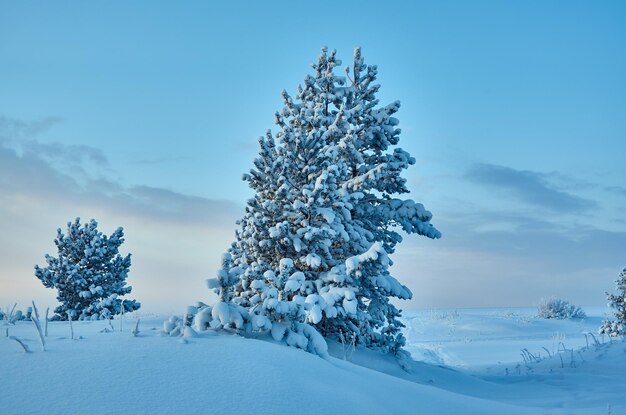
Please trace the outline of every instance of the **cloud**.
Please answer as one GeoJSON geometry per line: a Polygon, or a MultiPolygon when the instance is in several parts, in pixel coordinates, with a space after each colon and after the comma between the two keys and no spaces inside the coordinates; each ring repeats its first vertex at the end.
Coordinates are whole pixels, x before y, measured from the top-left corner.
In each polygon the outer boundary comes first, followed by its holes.
{"type": "Polygon", "coordinates": [[[513,211],[490,211],[480,210],[469,212],[460,210],[436,213],[437,225],[444,235],[442,239],[435,241],[408,235],[392,257],[395,264],[391,272],[413,291],[414,299],[409,303],[398,303],[402,307],[464,307],[527,306],[545,296],[558,295],[584,305],[603,304],[605,291],[611,291],[615,277],[625,264],[626,230],[607,231],[587,225],[560,223],[513,211]]]}
{"type": "Polygon", "coordinates": [[[242,209],[235,203],[226,200],[210,199],[197,196],[187,195],[166,189],[144,186],[134,186],[125,190],[122,194],[118,194],[111,198],[121,209],[125,209],[129,212],[136,215],[149,215],[155,217],[168,218],[187,223],[209,224],[215,226],[232,226],[236,217],[242,209]]]}
{"type": "Polygon", "coordinates": [[[56,123],[48,119],[29,123],[2,117],[0,121],[0,136],[4,138],[0,143],[0,201],[13,204],[17,200],[26,200],[51,207],[74,205],[77,209],[104,210],[114,213],[185,223],[207,224],[217,226],[231,225],[241,208],[233,202],[184,194],[163,188],[143,186],[126,186],[117,181],[107,179],[101,172],[108,164],[106,156],[98,149],[87,146],[66,145],[59,143],[41,143],[35,136],[56,123]],[[63,165],[70,163],[75,167],[69,170],[59,167],[59,163],[63,165]]]}
{"type": "Polygon", "coordinates": [[[541,261],[565,268],[584,268],[590,265],[598,265],[616,261],[623,256],[623,248],[626,244],[626,229],[602,230],[588,223],[552,221],[523,212],[507,211],[479,210],[481,211],[451,211],[439,215],[437,225],[444,235],[442,245],[455,249],[473,249],[487,252],[524,257],[531,261],[541,261]]]}
{"type": "Polygon", "coordinates": [[[410,304],[398,304],[402,307],[527,306],[544,296],[558,295],[582,304],[603,304],[605,291],[611,291],[616,273],[624,266],[624,248],[626,244],[626,226],[618,217],[619,211],[612,201],[600,198],[605,195],[604,185],[583,182],[574,177],[557,172],[545,173],[520,171],[500,166],[476,164],[462,175],[436,176],[428,194],[435,202],[427,202],[434,215],[433,222],[442,233],[444,238],[434,241],[408,235],[392,257],[395,263],[392,273],[413,290],[414,298],[410,304]],[[576,196],[578,191],[599,197],[596,210],[589,211],[597,203],[576,196]],[[468,189],[468,179],[482,187],[468,189]]]}
{"type": "Polygon", "coordinates": [[[109,211],[115,213],[179,222],[217,225],[232,224],[237,213],[241,210],[238,205],[232,202],[182,194],[168,189],[143,186],[126,187],[120,183],[102,178],[94,179],[84,178],[81,183],[73,177],[57,170],[48,162],[31,154],[21,156],[13,150],[0,147],[0,201],[7,203],[17,200],[28,200],[54,208],[63,205],[73,205],[84,208],[109,211]]]}
{"type": "Polygon", "coordinates": [[[587,211],[596,207],[597,202],[557,189],[549,178],[554,177],[554,173],[547,174],[525,170],[517,170],[509,167],[479,163],[474,165],[466,172],[465,177],[477,184],[498,189],[523,202],[548,209],[555,212],[576,213],[587,211]]]}
{"type": "Polygon", "coordinates": [[[8,140],[18,139],[29,139],[49,130],[53,126],[63,121],[60,117],[46,117],[40,120],[32,121],[25,121],[0,115],[0,142],[8,140]]]}
{"type": "Polygon", "coordinates": [[[108,160],[102,151],[94,147],[83,145],[65,145],[57,142],[49,143],[41,143],[34,140],[30,140],[22,144],[22,148],[25,153],[33,153],[45,159],[56,160],[73,165],[78,166],[84,163],[94,163],[100,167],[106,167],[108,164],[108,160]]]}
{"type": "Polygon", "coordinates": [[[0,145],[5,149],[11,149],[24,158],[35,158],[47,162],[56,169],[68,173],[88,174],[86,172],[109,167],[109,161],[101,150],[91,146],[66,144],[55,142],[42,142],[38,137],[60,123],[62,119],[55,117],[47,117],[40,120],[26,121],[0,116],[0,145]]]}
{"type": "Polygon", "coordinates": [[[607,191],[617,195],[624,196],[626,197],[626,188],[619,186],[608,186],[604,188],[607,191]]]}

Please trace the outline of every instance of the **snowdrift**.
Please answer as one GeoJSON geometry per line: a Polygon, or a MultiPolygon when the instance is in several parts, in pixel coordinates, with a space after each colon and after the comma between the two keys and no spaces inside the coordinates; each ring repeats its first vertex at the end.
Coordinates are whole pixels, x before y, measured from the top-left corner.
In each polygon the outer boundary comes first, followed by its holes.
{"type": "MultiPolygon", "coordinates": [[[[410,361],[410,372],[403,371],[393,358],[368,350],[356,350],[344,360],[345,351],[340,344],[329,343],[330,358],[324,358],[274,342],[269,335],[261,339],[246,338],[223,331],[187,332],[187,337],[167,337],[162,335],[163,318],[141,319],[138,336],[132,334],[136,321],[129,317],[121,333],[118,321],[113,322],[114,332],[107,321],[74,321],[75,340],[71,340],[68,322],[50,322],[45,352],[41,352],[37,333],[32,323],[24,321],[1,328],[23,341],[32,352],[25,354],[19,344],[7,337],[0,338],[0,367],[1,373],[0,414],[121,414],[222,413],[245,414],[481,414],[571,414],[626,413],[626,358],[626,342],[616,341],[599,345],[593,343],[528,362],[512,358],[514,349],[527,348],[535,356],[549,333],[561,330],[569,336],[577,335],[597,322],[548,322],[504,312],[482,313],[460,311],[453,314],[407,317],[407,334],[410,349],[416,356],[430,345],[434,363],[410,361]],[[445,360],[463,362],[455,368],[441,364],[445,360]],[[508,361],[498,362],[494,359],[511,356],[508,361]],[[494,358],[489,365],[484,364],[491,353],[494,358]]],[[[566,339],[567,348],[573,343],[566,339]]]]}

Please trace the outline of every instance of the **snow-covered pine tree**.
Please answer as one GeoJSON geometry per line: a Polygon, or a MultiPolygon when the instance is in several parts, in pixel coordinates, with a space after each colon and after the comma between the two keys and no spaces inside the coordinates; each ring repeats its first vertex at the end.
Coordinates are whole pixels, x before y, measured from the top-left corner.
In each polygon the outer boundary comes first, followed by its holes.
{"type": "Polygon", "coordinates": [[[35,265],[35,275],[48,288],[56,288],[58,292],[57,298],[61,303],[55,310],[55,319],[67,320],[69,311],[73,319],[96,319],[122,313],[122,303],[125,312],[131,312],[140,308],[140,303],[134,300],[121,299],[120,297],[130,293],[133,288],[125,285],[131,263],[130,254],[122,258],[118,251],[119,247],[124,241],[123,230],[120,226],[109,238],[97,230],[97,222],[93,219],[81,227],[79,217],[73,222],[68,222],[66,235],[58,228],[55,243],[58,249],[58,257],[45,256],[48,265],[43,268],[35,265]]]}
{"type": "Polygon", "coordinates": [[[620,273],[616,282],[616,287],[618,291],[618,294],[611,294],[607,293],[607,299],[609,300],[609,304],[614,310],[615,320],[608,320],[604,322],[600,328],[600,333],[609,335],[610,337],[626,336],[626,266],[620,273]]]}
{"type": "Polygon", "coordinates": [[[355,50],[352,69],[346,67],[346,76],[338,76],[335,69],[342,65],[335,52],[322,49],[312,75],[307,76],[294,98],[283,90],[284,107],[274,115],[279,130],[275,136],[269,131],[259,139],[260,152],[251,171],[243,177],[256,194],[248,202],[233,244],[225,256],[217,278],[209,281],[209,287],[215,289],[221,300],[211,311],[212,322],[206,321],[207,311],[197,313],[202,322],[195,323],[195,328],[228,326],[246,330],[270,330],[275,339],[320,354],[325,354],[326,344],[320,336],[335,339],[354,339],[356,344],[397,353],[404,344],[399,319],[400,311],[389,301],[391,297],[410,299],[413,293],[388,273],[392,262],[388,256],[402,239],[399,230],[438,239],[441,235],[430,223],[431,215],[421,204],[394,197],[409,192],[401,172],[416,161],[407,152],[397,147],[400,131],[395,114],[399,108],[399,102],[380,107],[376,94],[380,86],[375,83],[378,68],[364,64],[360,49],[355,50]]]}

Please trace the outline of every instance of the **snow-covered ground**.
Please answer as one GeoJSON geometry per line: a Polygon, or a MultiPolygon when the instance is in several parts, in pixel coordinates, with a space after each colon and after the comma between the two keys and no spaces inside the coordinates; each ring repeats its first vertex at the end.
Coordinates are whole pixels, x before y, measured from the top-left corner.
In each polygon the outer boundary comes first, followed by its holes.
{"type": "Polygon", "coordinates": [[[415,359],[470,370],[504,371],[505,367],[522,362],[521,350],[526,349],[534,355],[543,357],[556,352],[561,348],[576,349],[586,346],[594,340],[586,333],[593,333],[600,342],[597,332],[602,321],[607,318],[607,309],[586,307],[586,319],[550,320],[536,318],[537,308],[502,308],[431,310],[405,313],[403,321],[406,325],[407,348],[415,359]]]}
{"type": "Polygon", "coordinates": [[[469,395],[527,407],[529,414],[533,408],[541,408],[540,414],[626,414],[626,342],[613,340],[597,335],[597,329],[611,311],[603,308],[584,308],[588,316],[584,319],[558,320],[543,320],[535,317],[537,310],[533,308],[432,310],[406,313],[404,320],[406,326],[407,348],[415,359],[433,365],[445,365],[489,384],[483,388],[473,388],[471,381],[461,385],[440,383],[440,387],[469,395]]]}
{"type": "Polygon", "coordinates": [[[619,341],[596,346],[588,335],[589,347],[582,333],[596,330],[604,310],[595,310],[583,321],[548,321],[532,318],[532,310],[491,310],[432,311],[406,314],[408,349],[417,360],[406,373],[392,360],[369,351],[358,350],[350,356],[352,363],[344,360],[341,345],[331,345],[330,350],[337,358],[325,359],[262,339],[250,339],[224,332],[208,332],[199,337],[181,339],[160,336],[162,318],[142,317],[137,338],[132,335],[133,317],[128,318],[121,333],[115,320],[115,332],[103,332],[108,322],[74,322],[75,340],[70,339],[69,324],[62,322],[50,323],[45,352],[42,352],[32,322],[19,322],[14,326],[0,325],[0,414],[122,414],[221,413],[244,414],[306,414],[329,413],[364,414],[626,414],[626,342],[619,341]],[[25,354],[18,343],[4,336],[7,327],[10,335],[22,339],[33,352],[25,354]],[[520,353],[527,348],[526,363],[520,353]]]}

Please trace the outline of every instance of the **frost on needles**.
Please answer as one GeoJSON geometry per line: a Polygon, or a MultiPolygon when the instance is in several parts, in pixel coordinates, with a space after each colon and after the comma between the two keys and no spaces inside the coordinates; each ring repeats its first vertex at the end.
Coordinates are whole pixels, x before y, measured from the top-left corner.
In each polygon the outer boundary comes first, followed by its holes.
{"type": "Polygon", "coordinates": [[[341,62],[334,51],[323,49],[311,74],[306,77],[294,96],[282,91],[284,107],[275,114],[276,135],[269,131],[259,139],[260,152],[250,172],[242,177],[256,193],[247,203],[244,217],[239,222],[235,240],[226,254],[217,278],[207,281],[219,296],[220,302],[212,307],[201,305],[195,316],[194,327],[198,330],[225,327],[246,331],[270,331],[275,340],[322,355],[327,351],[326,339],[353,339],[359,345],[399,354],[405,341],[401,332],[400,311],[390,302],[390,298],[411,299],[412,292],[390,274],[391,255],[402,240],[399,230],[435,239],[442,235],[430,224],[431,214],[422,204],[398,197],[409,192],[401,173],[416,161],[409,153],[397,147],[401,131],[394,115],[401,105],[397,101],[381,107],[376,95],[380,87],[376,82],[377,66],[364,64],[360,49],[355,49],[353,64],[345,69],[345,76],[341,76],[341,62]]]}
{"type": "Polygon", "coordinates": [[[68,320],[68,313],[72,319],[98,319],[121,313],[123,308],[125,313],[140,309],[140,304],[134,300],[121,299],[120,297],[131,292],[132,287],[125,285],[131,263],[130,254],[122,258],[118,251],[119,247],[124,241],[123,229],[119,227],[109,238],[97,230],[97,222],[93,219],[82,227],[78,217],[74,222],[68,222],[66,235],[58,228],[55,241],[58,251],[58,257],[46,256],[47,267],[35,266],[35,275],[48,288],[56,288],[58,292],[57,298],[61,303],[55,310],[55,319],[68,320]]]}

